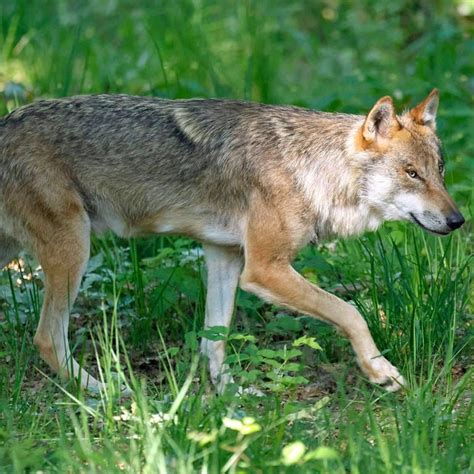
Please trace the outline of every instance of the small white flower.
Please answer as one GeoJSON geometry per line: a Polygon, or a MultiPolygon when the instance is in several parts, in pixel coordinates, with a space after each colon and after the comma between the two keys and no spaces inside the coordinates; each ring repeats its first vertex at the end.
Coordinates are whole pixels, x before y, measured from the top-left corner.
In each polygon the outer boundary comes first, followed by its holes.
{"type": "Polygon", "coordinates": [[[223,425],[227,428],[237,431],[241,434],[245,436],[262,430],[261,426],[256,422],[254,418],[250,417],[245,417],[241,420],[233,419],[225,417],[223,419],[223,425]]]}
{"type": "Polygon", "coordinates": [[[175,415],[173,416],[167,413],[157,413],[152,415],[151,416],[149,422],[150,425],[155,425],[162,426],[165,422],[170,421],[172,421],[176,425],[178,421],[178,417],[175,415]]]}

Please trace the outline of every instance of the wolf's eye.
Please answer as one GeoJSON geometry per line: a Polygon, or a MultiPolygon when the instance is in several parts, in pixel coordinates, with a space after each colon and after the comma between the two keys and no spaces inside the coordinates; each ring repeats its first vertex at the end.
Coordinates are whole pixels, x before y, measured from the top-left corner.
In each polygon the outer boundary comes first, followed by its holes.
{"type": "Polygon", "coordinates": [[[408,175],[412,178],[417,178],[418,176],[417,172],[415,170],[411,169],[410,169],[406,171],[408,175]]]}
{"type": "Polygon", "coordinates": [[[441,163],[439,165],[439,170],[440,174],[443,174],[444,170],[444,165],[445,164],[441,163]]]}

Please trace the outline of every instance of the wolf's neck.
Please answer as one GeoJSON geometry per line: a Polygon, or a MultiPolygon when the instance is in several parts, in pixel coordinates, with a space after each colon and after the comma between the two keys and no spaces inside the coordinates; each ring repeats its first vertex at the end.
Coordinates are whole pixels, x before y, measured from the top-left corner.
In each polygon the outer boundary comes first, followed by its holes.
{"type": "Polygon", "coordinates": [[[295,163],[293,169],[297,182],[304,194],[308,204],[314,213],[316,234],[320,237],[331,235],[347,236],[360,234],[367,230],[374,230],[380,226],[382,222],[381,216],[365,202],[363,195],[364,187],[366,157],[356,150],[355,143],[356,135],[363,123],[363,117],[334,115],[334,117],[326,116],[309,131],[309,140],[304,154],[299,156],[299,163],[295,163]]]}

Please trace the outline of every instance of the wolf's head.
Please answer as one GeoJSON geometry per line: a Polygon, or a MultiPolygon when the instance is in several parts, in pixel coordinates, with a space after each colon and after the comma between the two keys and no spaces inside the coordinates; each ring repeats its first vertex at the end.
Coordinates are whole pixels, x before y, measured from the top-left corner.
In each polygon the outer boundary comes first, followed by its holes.
{"type": "Polygon", "coordinates": [[[446,189],[444,182],[444,162],[440,142],[436,134],[436,114],[439,101],[439,92],[435,88],[428,97],[414,108],[400,116],[396,115],[392,99],[388,97],[381,98],[372,108],[358,134],[357,139],[358,148],[364,151],[364,155],[369,157],[366,167],[364,192],[369,204],[378,210],[386,220],[410,220],[426,230],[439,235],[445,235],[458,228],[464,223],[464,219],[446,189]]]}

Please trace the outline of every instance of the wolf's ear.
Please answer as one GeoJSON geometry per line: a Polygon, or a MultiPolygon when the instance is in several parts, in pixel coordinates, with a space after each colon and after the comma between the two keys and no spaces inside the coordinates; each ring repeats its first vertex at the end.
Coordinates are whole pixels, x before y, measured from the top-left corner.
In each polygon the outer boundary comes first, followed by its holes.
{"type": "Polygon", "coordinates": [[[428,96],[423,101],[410,111],[410,115],[415,123],[429,127],[433,130],[437,129],[436,128],[436,115],[439,103],[439,93],[437,89],[433,89],[428,96]]]}
{"type": "Polygon", "coordinates": [[[399,124],[395,112],[392,97],[387,96],[378,100],[368,114],[363,125],[362,133],[365,140],[369,142],[375,142],[379,138],[389,138],[393,129],[399,129],[399,124]]]}

